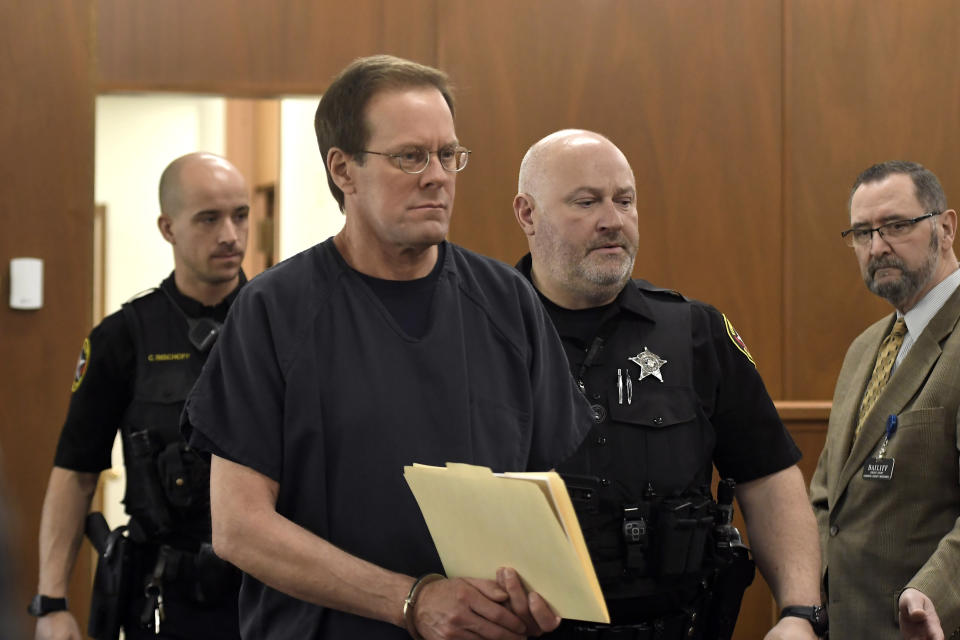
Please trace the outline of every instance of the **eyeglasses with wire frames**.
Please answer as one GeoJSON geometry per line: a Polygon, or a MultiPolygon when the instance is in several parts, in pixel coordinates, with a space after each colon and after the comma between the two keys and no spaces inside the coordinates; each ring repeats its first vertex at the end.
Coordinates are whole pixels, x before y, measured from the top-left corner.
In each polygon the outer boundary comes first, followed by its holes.
{"type": "Polygon", "coordinates": [[[429,165],[431,155],[435,153],[444,170],[454,173],[462,171],[467,165],[471,151],[463,146],[447,146],[434,151],[429,150],[419,147],[413,147],[405,148],[396,153],[386,153],[367,150],[361,150],[362,153],[368,153],[382,156],[392,159],[398,168],[408,174],[419,174],[424,172],[429,165]]]}
{"type": "Polygon", "coordinates": [[[941,211],[933,211],[914,218],[895,220],[886,223],[875,228],[861,227],[855,227],[841,232],[841,236],[848,247],[865,247],[870,245],[874,231],[889,243],[893,244],[906,238],[918,222],[941,214],[941,211]]]}

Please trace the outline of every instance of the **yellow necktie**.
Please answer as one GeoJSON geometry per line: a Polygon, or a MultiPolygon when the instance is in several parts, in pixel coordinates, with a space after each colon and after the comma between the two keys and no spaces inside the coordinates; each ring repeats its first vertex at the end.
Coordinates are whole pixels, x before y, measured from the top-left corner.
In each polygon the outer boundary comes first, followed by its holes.
{"type": "Polygon", "coordinates": [[[897,319],[890,332],[881,344],[872,374],[861,402],[856,429],[856,436],[858,436],[865,418],[872,408],[883,389],[890,375],[891,370],[906,333],[906,326],[903,317],[897,319]]]}

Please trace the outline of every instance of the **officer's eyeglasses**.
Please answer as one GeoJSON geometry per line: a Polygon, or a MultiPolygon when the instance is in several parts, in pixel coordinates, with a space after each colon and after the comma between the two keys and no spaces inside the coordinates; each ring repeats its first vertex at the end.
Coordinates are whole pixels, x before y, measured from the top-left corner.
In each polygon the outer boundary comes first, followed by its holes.
{"type": "Polygon", "coordinates": [[[894,244],[903,240],[908,236],[918,222],[941,214],[940,210],[926,213],[918,217],[891,221],[875,228],[861,227],[851,228],[840,233],[848,247],[865,247],[871,244],[872,236],[874,232],[889,243],[894,244]]]}
{"type": "Polygon", "coordinates": [[[461,172],[467,165],[471,151],[463,146],[449,146],[433,151],[417,147],[406,148],[396,153],[387,153],[365,150],[361,150],[362,153],[368,153],[382,156],[392,159],[398,168],[409,174],[419,174],[425,171],[429,165],[431,155],[436,154],[443,169],[449,172],[461,172]]]}

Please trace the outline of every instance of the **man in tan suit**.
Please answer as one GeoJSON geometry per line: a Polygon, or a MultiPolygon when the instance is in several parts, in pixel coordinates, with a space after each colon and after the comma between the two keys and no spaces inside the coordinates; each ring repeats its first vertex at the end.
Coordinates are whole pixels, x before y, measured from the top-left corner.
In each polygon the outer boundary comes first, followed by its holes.
{"type": "Polygon", "coordinates": [[[930,171],[913,162],[887,162],[869,168],[856,179],[849,202],[851,229],[842,234],[855,253],[868,289],[891,303],[897,312],[870,326],[849,347],[836,387],[826,443],[811,483],[811,497],[820,533],[832,638],[844,639],[877,638],[937,639],[960,635],[960,485],[958,409],[960,400],[960,272],[953,248],[958,214],[948,207],[940,183],[930,171]]]}

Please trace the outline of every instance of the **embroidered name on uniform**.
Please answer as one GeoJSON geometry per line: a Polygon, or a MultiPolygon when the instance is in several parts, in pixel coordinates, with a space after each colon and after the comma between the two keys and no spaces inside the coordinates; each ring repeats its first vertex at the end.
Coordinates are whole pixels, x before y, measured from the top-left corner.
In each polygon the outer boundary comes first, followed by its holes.
{"type": "Polygon", "coordinates": [[[723,313],[722,315],[723,319],[728,336],[737,348],[739,350],[745,355],[754,366],[757,366],[745,343],[733,326],[729,319],[723,313]]]}
{"type": "Polygon", "coordinates": [[[149,354],[146,359],[150,362],[177,361],[189,359],[192,354],[184,352],[185,353],[167,353],[149,354]]]}
{"type": "Polygon", "coordinates": [[[75,392],[82,382],[88,367],[91,349],[89,338],[85,338],[81,350],[75,369],[75,374],[71,389],[71,392],[75,392]]]}

